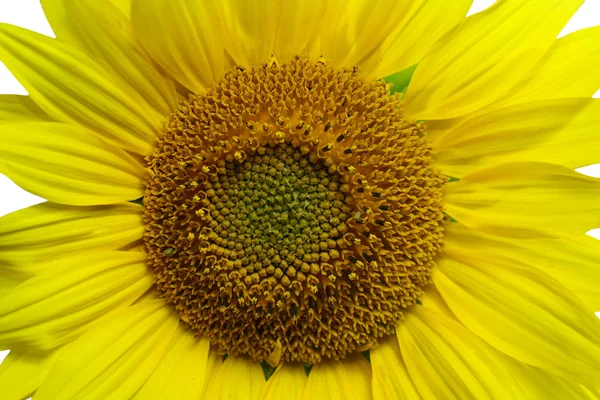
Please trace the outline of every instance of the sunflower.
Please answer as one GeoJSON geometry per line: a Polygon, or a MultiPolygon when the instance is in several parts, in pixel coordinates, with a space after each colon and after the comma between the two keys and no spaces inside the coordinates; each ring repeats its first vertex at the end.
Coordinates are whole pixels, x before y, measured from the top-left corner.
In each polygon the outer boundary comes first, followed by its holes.
{"type": "Polygon", "coordinates": [[[600,225],[600,181],[573,170],[600,161],[600,103],[590,97],[600,86],[600,26],[554,39],[584,0],[501,0],[487,10],[465,18],[472,1],[378,0],[212,0],[41,0],[56,39],[3,23],[0,27],[0,58],[30,94],[0,96],[0,171],[47,202],[4,216],[0,221],[0,347],[12,350],[0,368],[2,399],[211,399],[273,400],[282,399],[600,399],[600,322],[592,310],[600,310],[600,242],[584,234],[600,225]]]}

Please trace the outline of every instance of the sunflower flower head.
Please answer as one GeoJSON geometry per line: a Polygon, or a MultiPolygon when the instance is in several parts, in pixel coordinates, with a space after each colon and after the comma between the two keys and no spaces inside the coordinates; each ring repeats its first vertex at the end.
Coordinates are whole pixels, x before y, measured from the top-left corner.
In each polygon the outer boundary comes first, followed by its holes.
{"type": "Polygon", "coordinates": [[[227,73],[214,89],[201,96],[193,95],[172,114],[154,152],[148,159],[150,174],[144,198],[146,230],[145,243],[150,265],[157,275],[157,289],[179,312],[183,321],[199,336],[208,337],[220,352],[266,360],[280,342],[282,360],[318,363],[322,357],[336,359],[372,346],[381,338],[392,333],[405,308],[413,305],[427,283],[441,246],[444,216],[442,209],[443,175],[433,167],[432,152],[423,124],[403,120],[400,97],[389,94],[389,85],[361,80],[354,71],[335,70],[325,63],[296,59],[284,65],[266,64],[250,69],[237,68],[227,73]]]}
{"type": "Polygon", "coordinates": [[[555,39],[584,0],[500,0],[486,10],[465,18],[472,1],[376,0],[41,0],[56,39],[0,23],[0,59],[26,89],[29,96],[0,95],[0,173],[48,201],[0,218],[0,347],[12,350],[0,367],[1,400],[109,399],[306,400],[600,399],[600,321],[592,311],[600,309],[600,242],[585,233],[600,226],[600,180],[574,170],[600,161],[600,102],[590,96],[600,87],[600,27],[589,28],[555,39]]]}

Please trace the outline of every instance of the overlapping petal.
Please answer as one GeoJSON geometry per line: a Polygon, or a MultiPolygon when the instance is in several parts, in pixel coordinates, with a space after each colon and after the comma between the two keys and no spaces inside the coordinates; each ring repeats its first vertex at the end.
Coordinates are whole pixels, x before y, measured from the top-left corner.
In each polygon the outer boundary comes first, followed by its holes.
{"type": "Polygon", "coordinates": [[[217,355],[209,353],[210,343],[207,339],[201,339],[194,336],[184,325],[180,323],[164,355],[149,378],[132,398],[132,400],[160,400],[201,399],[210,376],[212,365],[210,358],[217,355]]]}
{"type": "Polygon", "coordinates": [[[221,19],[223,40],[228,53],[236,64],[245,67],[255,66],[268,61],[273,54],[282,13],[285,6],[287,14],[293,12],[287,2],[279,0],[265,0],[258,3],[251,0],[223,0],[218,2],[219,18],[221,19]]]}
{"type": "Polygon", "coordinates": [[[8,94],[0,95],[0,123],[9,123],[17,121],[45,121],[50,120],[50,117],[33,102],[29,96],[8,94]]]}
{"type": "Polygon", "coordinates": [[[141,216],[143,209],[138,204],[127,203],[107,206],[85,207],[72,207],[46,202],[0,217],[0,270],[4,271],[9,270],[22,275],[30,276],[40,272],[47,262],[53,259],[75,255],[86,252],[93,252],[105,250],[117,250],[141,239],[144,229],[141,216]]]}
{"type": "Polygon", "coordinates": [[[360,64],[361,73],[376,79],[388,76],[419,63],[436,41],[455,28],[463,21],[472,3],[472,0],[460,0],[449,2],[445,0],[414,0],[409,2],[412,6],[404,14],[392,33],[360,64]]]}
{"type": "Polygon", "coordinates": [[[459,237],[448,234],[445,241],[446,247],[444,255],[433,275],[434,283],[451,310],[464,325],[496,348],[516,359],[578,382],[596,382],[600,372],[600,322],[589,308],[560,283],[539,269],[531,267],[517,259],[508,258],[500,249],[495,253],[483,250],[479,252],[475,246],[464,249],[459,237]]]}
{"type": "Polygon", "coordinates": [[[576,236],[600,225],[600,179],[592,178],[576,172],[568,168],[552,164],[532,162],[516,162],[496,165],[478,170],[463,177],[460,181],[449,184],[445,195],[446,211],[455,219],[467,226],[500,236],[525,238],[558,237],[576,236]]]}
{"type": "Polygon", "coordinates": [[[526,76],[544,55],[570,17],[582,4],[584,0],[504,0],[496,3],[488,9],[470,17],[451,34],[445,36],[433,47],[429,55],[419,63],[405,97],[407,115],[412,118],[429,120],[459,117],[483,108],[505,95],[526,76]]]}
{"type": "Polygon", "coordinates": [[[179,322],[170,308],[161,300],[142,302],[121,311],[111,320],[93,330],[87,332],[69,345],[60,356],[36,393],[36,400],[73,399],[130,399],[153,372],[166,350],[177,328],[179,322]]]}
{"type": "Polygon", "coordinates": [[[0,365],[0,386],[2,389],[2,400],[21,400],[30,396],[40,385],[62,351],[65,347],[61,347],[47,352],[38,352],[30,350],[22,351],[11,351],[8,356],[4,359],[0,365]]]}
{"type": "Polygon", "coordinates": [[[600,240],[596,239],[585,234],[571,238],[557,239],[540,239],[524,240],[501,237],[487,234],[476,230],[470,229],[459,223],[446,226],[445,232],[448,238],[449,248],[454,251],[467,251],[472,254],[492,254],[513,260],[531,268],[537,268],[552,276],[595,310],[600,310],[600,267],[600,240]]]}
{"type": "Polygon", "coordinates": [[[322,19],[327,2],[316,0],[308,0],[300,2],[293,0],[268,0],[257,3],[251,0],[227,0],[218,2],[219,14],[222,22],[223,40],[228,53],[236,64],[245,67],[256,66],[269,61],[272,56],[276,56],[278,63],[287,63],[295,56],[302,54],[309,43],[321,27],[322,19]]]}
{"type": "Polygon", "coordinates": [[[252,360],[242,357],[229,356],[211,376],[211,381],[207,389],[205,400],[235,400],[239,399],[258,400],[266,383],[264,374],[260,364],[252,360]]]}
{"type": "Polygon", "coordinates": [[[371,384],[372,386],[371,371],[369,363],[359,355],[339,361],[322,362],[313,366],[310,372],[302,398],[304,400],[367,400],[372,399],[371,384]]]}
{"type": "Polygon", "coordinates": [[[277,400],[281,399],[292,400],[301,400],[307,380],[307,376],[303,364],[299,363],[290,363],[281,365],[273,375],[268,380],[264,388],[260,398],[262,400],[277,400]]]}
{"type": "Polygon", "coordinates": [[[20,273],[16,273],[12,271],[0,269],[0,298],[13,290],[21,283],[27,279],[26,275],[20,273]]]}
{"type": "Polygon", "coordinates": [[[0,347],[16,349],[21,348],[51,349],[78,336],[91,324],[113,310],[128,306],[143,294],[153,284],[153,279],[145,264],[145,254],[141,252],[94,252],[58,260],[45,267],[45,271],[27,280],[3,297],[0,306],[0,347]]]}
{"type": "Polygon", "coordinates": [[[59,123],[31,122],[0,125],[0,135],[2,142],[0,149],[0,171],[13,180],[17,185],[30,192],[53,202],[72,205],[112,204],[132,200],[143,196],[143,183],[145,172],[142,165],[127,152],[103,141],[92,131],[80,126],[59,123]]]}
{"type": "Polygon", "coordinates": [[[28,92],[32,100],[49,115],[56,120],[79,124],[97,131],[104,138],[128,150],[144,155],[151,150],[157,132],[162,126],[163,120],[132,88],[115,85],[110,76],[100,65],[83,52],[58,40],[11,25],[0,24],[0,59],[9,69],[28,92]]]}
{"type": "Polygon", "coordinates": [[[519,384],[522,388],[523,392],[523,398],[530,400],[596,400],[599,398],[586,392],[586,389],[577,383],[570,380],[566,380],[535,367],[520,362],[507,356],[503,358],[503,361],[513,375],[518,377],[519,384]]]}
{"type": "Polygon", "coordinates": [[[64,40],[77,45],[91,55],[113,73],[114,79],[121,79],[120,86],[130,86],[136,90],[146,102],[153,106],[160,115],[168,115],[178,103],[174,84],[172,80],[159,72],[151,62],[148,56],[135,39],[129,18],[124,12],[127,2],[100,1],[90,0],[71,1],[61,0],[43,0],[42,5],[45,13],[58,39],[64,40]]]}
{"type": "Polygon", "coordinates": [[[320,29],[327,1],[317,0],[307,0],[299,2],[296,0],[284,0],[281,4],[281,12],[275,40],[273,52],[275,56],[280,63],[287,63],[294,57],[303,53],[308,45],[311,39],[320,29]]]}
{"type": "Polygon", "coordinates": [[[597,26],[576,31],[555,41],[546,54],[522,82],[504,98],[500,99],[499,105],[506,105],[560,98],[590,98],[600,87],[600,76],[597,67],[600,63],[600,26],[597,26]]]}
{"type": "Polygon", "coordinates": [[[518,385],[491,348],[462,325],[438,312],[422,306],[415,306],[397,326],[397,336],[401,352],[408,371],[421,396],[426,400],[443,399],[488,398],[501,400],[512,398],[520,398],[518,385]]]}
{"type": "Polygon", "coordinates": [[[373,400],[405,399],[406,400],[418,400],[422,399],[409,374],[400,351],[396,337],[392,336],[383,341],[375,348],[370,350],[370,356],[373,380],[372,384],[373,400]]]}
{"type": "MultiPolygon", "coordinates": [[[[507,371],[511,376],[515,377],[518,387],[519,398],[535,400],[551,400],[580,399],[591,400],[597,398],[586,396],[585,389],[575,382],[570,382],[548,372],[532,366],[523,363],[498,351],[490,346],[488,350],[496,357],[496,361],[503,366],[503,370],[507,371]]],[[[448,307],[436,288],[431,286],[425,290],[425,294],[421,300],[423,307],[433,310],[441,314],[450,319],[458,322],[457,318],[448,307]]],[[[471,243],[467,240],[465,246],[472,249],[480,243],[471,243]]],[[[492,250],[486,247],[477,250],[485,252],[492,250]]],[[[467,342],[471,339],[472,333],[464,338],[467,342]]],[[[452,232],[448,231],[447,234],[458,235],[454,229],[452,232]]],[[[453,224],[451,228],[458,226],[453,224]]]]}
{"type": "Polygon", "coordinates": [[[124,15],[129,19],[130,19],[131,13],[132,0],[110,0],[115,6],[119,8],[124,15]]]}
{"type": "Polygon", "coordinates": [[[161,67],[189,89],[197,93],[202,93],[213,86],[216,81],[225,73],[225,53],[223,45],[224,38],[220,28],[216,7],[218,2],[210,0],[189,0],[178,2],[167,0],[133,0],[131,19],[135,35],[145,49],[161,67]]]}
{"type": "Polygon", "coordinates": [[[388,0],[381,0],[374,2],[367,0],[330,0],[327,5],[321,26],[320,34],[318,38],[321,46],[321,55],[334,66],[340,68],[352,68],[378,47],[394,30],[406,15],[417,0],[404,1],[388,0]]]}
{"type": "Polygon", "coordinates": [[[435,145],[437,151],[436,164],[445,174],[456,177],[460,177],[482,167],[505,162],[528,161],[549,162],[574,168],[600,162],[600,135],[597,130],[600,123],[600,99],[555,99],[515,105],[481,114],[465,121],[440,138],[436,138],[435,145]]]}
{"type": "Polygon", "coordinates": [[[595,384],[596,385],[588,386],[580,386],[582,387],[585,394],[584,398],[587,400],[596,400],[600,398],[600,389],[599,385],[595,384]]]}

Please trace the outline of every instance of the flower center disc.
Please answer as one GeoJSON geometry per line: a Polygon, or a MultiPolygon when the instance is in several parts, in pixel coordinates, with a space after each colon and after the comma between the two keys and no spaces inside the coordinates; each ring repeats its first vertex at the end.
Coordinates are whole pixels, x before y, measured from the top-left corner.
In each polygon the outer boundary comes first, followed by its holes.
{"type": "Polygon", "coordinates": [[[402,316],[402,311],[414,303],[429,280],[435,255],[441,249],[444,217],[441,205],[444,177],[432,167],[431,148],[424,132],[424,125],[403,120],[401,103],[382,82],[365,82],[352,71],[335,70],[323,63],[296,59],[285,65],[268,64],[248,70],[236,68],[227,73],[216,88],[203,95],[193,95],[173,113],[148,162],[150,174],[144,199],[148,263],[155,273],[158,292],[176,307],[183,322],[199,336],[208,337],[220,352],[265,360],[280,345],[282,360],[316,363],[323,357],[336,359],[377,344],[377,339],[394,332],[394,325],[402,316]]]}

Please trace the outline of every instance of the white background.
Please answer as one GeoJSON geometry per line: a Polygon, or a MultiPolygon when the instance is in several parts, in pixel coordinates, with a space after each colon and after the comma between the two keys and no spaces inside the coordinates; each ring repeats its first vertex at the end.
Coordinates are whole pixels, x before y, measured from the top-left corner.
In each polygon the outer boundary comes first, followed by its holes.
{"type": "MultiPolygon", "coordinates": [[[[6,22],[39,32],[46,35],[54,37],[53,33],[43,13],[38,0],[0,0],[0,22],[6,22]]],[[[45,201],[43,199],[26,192],[14,184],[6,177],[0,174],[0,216],[45,201]]],[[[600,0],[586,0],[581,8],[573,17],[559,35],[560,37],[579,29],[600,24],[600,0]]],[[[0,94],[28,94],[25,90],[0,62],[0,94]]],[[[475,0],[469,13],[473,14],[482,10],[494,3],[494,0],[475,0]]],[[[579,171],[592,176],[600,177],[600,163],[595,165],[583,168],[579,171]]],[[[600,239],[600,228],[588,233],[600,239]]],[[[0,362],[7,355],[8,351],[0,352],[0,362]]],[[[600,90],[593,96],[600,97],[600,90]]]]}

